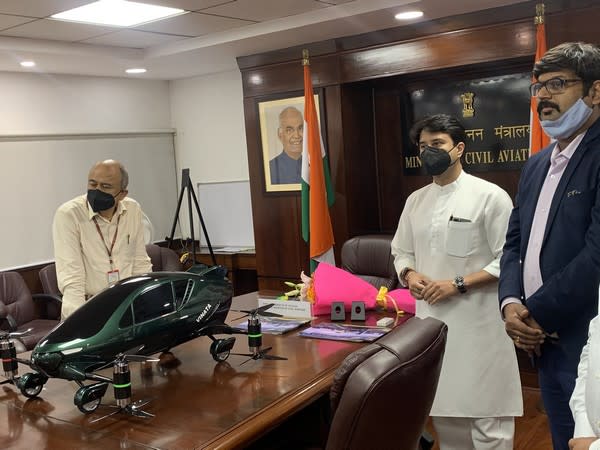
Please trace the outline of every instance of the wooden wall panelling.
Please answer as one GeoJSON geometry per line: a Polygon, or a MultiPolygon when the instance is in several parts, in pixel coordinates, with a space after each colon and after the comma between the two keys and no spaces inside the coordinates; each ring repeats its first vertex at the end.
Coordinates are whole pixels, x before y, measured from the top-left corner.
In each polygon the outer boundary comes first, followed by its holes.
{"type": "Polygon", "coordinates": [[[347,191],[346,180],[347,169],[345,155],[345,141],[341,102],[342,94],[340,84],[324,88],[324,104],[326,129],[322,131],[328,154],[330,173],[335,193],[335,203],[330,209],[330,215],[334,232],[335,243],[334,248],[336,261],[340,261],[341,246],[349,238],[348,225],[348,202],[350,198],[347,191]]]}
{"type": "Polygon", "coordinates": [[[379,88],[376,84],[374,97],[376,145],[376,149],[378,165],[379,193],[381,205],[380,211],[381,221],[381,232],[395,233],[400,215],[404,207],[406,199],[414,190],[430,181],[430,177],[403,177],[403,148],[404,144],[403,137],[404,131],[410,127],[411,118],[406,115],[401,100],[403,91],[401,87],[379,88]]]}
{"type": "Polygon", "coordinates": [[[341,91],[342,95],[341,108],[343,120],[344,150],[343,150],[346,169],[345,177],[346,201],[348,213],[346,217],[349,237],[376,232],[380,230],[379,218],[378,185],[376,167],[372,89],[369,83],[342,84],[341,91]]]}
{"type": "MultiPolygon", "coordinates": [[[[380,231],[393,232],[407,195],[429,181],[428,177],[403,177],[397,157],[403,143],[397,125],[413,121],[405,114],[391,115],[403,108],[402,97],[410,84],[421,79],[458,79],[462,76],[473,78],[484,73],[496,75],[524,67],[530,68],[535,48],[535,30],[533,22],[536,1],[499,9],[497,15],[484,11],[425,24],[409,39],[405,36],[399,41],[381,41],[382,37],[407,32],[407,28],[301,46],[238,59],[243,81],[249,163],[257,255],[257,268],[261,287],[296,275],[308,260],[307,248],[300,237],[300,198],[298,193],[265,194],[256,103],[258,97],[302,91],[301,47],[316,49],[311,58],[311,70],[315,88],[323,88],[326,109],[328,150],[337,199],[331,211],[338,255],[343,241],[352,235],[379,227],[380,231]],[[371,193],[360,198],[362,190],[356,188],[356,170],[362,163],[368,172],[375,170],[374,185],[367,183],[364,192],[371,193]],[[376,156],[365,161],[365,147],[376,156]],[[373,101],[371,109],[365,108],[370,95],[373,101]],[[423,30],[436,33],[423,36],[423,30]]],[[[595,42],[600,41],[595,19],[600,12],[597,2],[586,0],[547,0],[547,33],[549,47],[560,41],[579,39],[595,42]]],[[[514,197],[520,173],[514,171],[478,174],[504,188],[514,197]]]]}
{"type": "Polygon", "coordinates": [[[354,81],[401,74],[414,73],[480,63],[490,61],[499,61],[520,56],[531,55],[535,48],[535,31],[531,19],[507,24],[464,30],[432,36],[371,49],[344,54],[340,58],[340,77],[342,82],[354,81]]]}
{"type": "Polygon", "coordinates": [[[266,193],[265,186],[262,153],[258,123],[256,99],[247,97],[244,101],[250,182],[256,254],[257,272],[260,277],[288,277],[294,279],[299,275],[299,268],[303,267],[304,253],[303,243],[299,237],[301,224],[299,215],[300,201],[299,192],[266,193]]]}
{"type": "Polygon", "coordinates": [[[600,43],[600,31],[598,27],[598,18],[600,15],[600,6],[598,0],[576,1],[565,1],[562,9],[557,10],[556,13],[551,13],[546,15],[546,32],[548,49],[563,42],[574,41],[579,41],[595,43],[600,43]]]}
{"type": "MultiPolygon", "coordinates": [[[[270,65],[264,67],[250,68],[242,70],[243,93],[245,98],[264,96],[271,94],[277,94],[295,91],[304,92],[302,58],[301,51],[291,61],[270,65]]],[[[336,55],[323,56],[310,56],[311,75],[314,89],[339,83],[338,59],[336,55]]]]}

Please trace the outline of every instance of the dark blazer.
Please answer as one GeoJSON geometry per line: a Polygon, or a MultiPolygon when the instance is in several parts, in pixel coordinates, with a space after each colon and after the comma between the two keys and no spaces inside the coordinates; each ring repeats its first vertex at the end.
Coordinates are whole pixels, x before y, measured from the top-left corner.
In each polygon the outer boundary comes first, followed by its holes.
{"type": "Polygon", "coordinates": [[[524,299],[522,270],[537,202],[544,180],[549,168],[553,144],[530,158],[523,168],[520,179],[517,197],[510,219],[502,258],[499,285],[499,302],[510,296],[522,299],[535,320],[549,333],[557,332],[560,337],[557,344],[552,344],[568,359],[568,366],[576,369],[581,350],[587,339],[589,322],[598,312],[598,294],[600,278],[600,120],[597,120],[588,131],[567,165],[553,198],[541,248],[540,263],[543,285],[528,298],[524,299]]]}

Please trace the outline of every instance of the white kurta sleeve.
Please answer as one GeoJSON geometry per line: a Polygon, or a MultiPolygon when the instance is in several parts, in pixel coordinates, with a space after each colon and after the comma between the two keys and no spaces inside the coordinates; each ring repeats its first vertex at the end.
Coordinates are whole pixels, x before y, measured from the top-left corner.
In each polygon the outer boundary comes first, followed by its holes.
{"type": "MultiPolygon", "coordinates": [[[[399,277],[401,271],[406,267],[415,268],[415,261],[414,238],[410,217],[414,197],[411,195],[407,200],[399,221],[396,232],[391,244],[391,249],[394,260],[394,264],[396,271],[399,277]]],[[[400,283],[405,286],[404,281],[400,279],[400,283]]]]}
{"type": "Polygon", "coordinates": [[[574,437],[591,437],[596,435],[588,419],[586,404],[586,386],[588,374],[589,352],[590,343],[594,338],[598,339],[598,325],[599,316],[597,316],[590,322],[588,340],[582,351],[578,368],[578,376],[574,390],[569,403],[575,422],[575,426],[574,437]]]}
{"type": "Polygon", "coordinates": [[[482,269],[498,279],[500,273],[500,261],[505,240],[510,216],[513,206],[511,198],[504,190],[498,189],[491,194],[489,200],[485,206],[484,223],[487,240],[491,252],[495,258],[486,266],[482,269]]]}

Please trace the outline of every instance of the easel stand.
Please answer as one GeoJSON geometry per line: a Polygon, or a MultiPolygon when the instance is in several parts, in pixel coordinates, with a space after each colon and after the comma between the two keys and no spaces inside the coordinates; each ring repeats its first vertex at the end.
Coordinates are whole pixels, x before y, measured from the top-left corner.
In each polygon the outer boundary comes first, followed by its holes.
{"type": "Polygon", "coordinates": [[[189,174],[189,169],[182,169],[182,182],[176,210],[170,235],[167,239],[168,247],[171,248],[177,223],[179,219],[179,214],[184,194],[187,189],[187,196],[189,223],[192,245],[193,260],[195,264],[196,250],[196,244],[194,230],[192,200],[193,200],[199,219],[204,236],[212,259],[213,265],[216,265],[216,259],[206,228],[196,195],[189,174]]]}

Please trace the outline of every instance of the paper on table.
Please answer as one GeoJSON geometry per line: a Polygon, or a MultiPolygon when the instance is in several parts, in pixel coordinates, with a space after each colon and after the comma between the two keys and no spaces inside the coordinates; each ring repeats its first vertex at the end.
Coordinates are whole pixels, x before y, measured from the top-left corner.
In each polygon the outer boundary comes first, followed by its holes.
{"type": "Polygon", "coordinates": [[[248,247],[232,246],[229,246],[225,247],[221,247],[213,250],[218,253],[219,252],[234,253],[246,251],[251,250],[254,248],[252,247],[248,247]]]}

